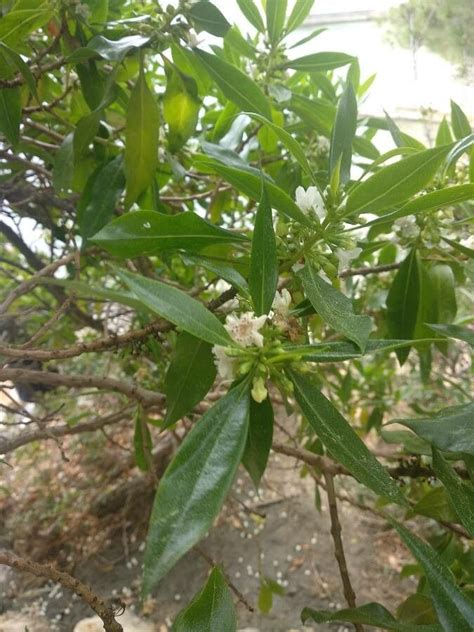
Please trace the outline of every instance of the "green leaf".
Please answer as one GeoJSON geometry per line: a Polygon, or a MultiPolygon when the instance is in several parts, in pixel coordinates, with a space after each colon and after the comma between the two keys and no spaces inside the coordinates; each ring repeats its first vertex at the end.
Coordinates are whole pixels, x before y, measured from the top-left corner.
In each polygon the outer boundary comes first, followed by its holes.
{"type": "Polygon", "coordinates": [[[402,419],[396,419],[392,421],[405,426],[409,428],[419,436],[430,443],[438,449],[442,451],[460,453],[465,453],[474,456],[474,403],[468,403],[463,405],[447,408],[440,411],[432,417],[428,418],[402,419]]]}
{"type": "Polygon", "coordinates": [[[448,122],[444,116],[438,128],[436,139],[436,146],[440,146],[449,144],[453,142],[453,138],[448,122]]]}
{"type": "Polygon", "coordinates": [[[463,154],[466,153],[472,154],[472,148],[474,144],[474,133],[472,133],[460,140],[453,146],[446,159],[444,169],[444,174],[446,174],[456,163],[463,154]]]}
{"type": "Polygon", "coordinates": [[[172,627],[171,632],[210,632],[214,630],[224,632],[235,632],[237,623],[235,609],[231,595],[221,571],[215,567],[211,572],[204,588],[196,595],[188,606],[179,613],[172,627]]]}
{"type": "Polygon", "coordinates": [[[94,175],[94,179],[90,189],[90,193],[83,201],[83,206],[81,209],[79,223],[81,236],[86,239],[90,237],[103,228],[113,215],[117,206],[118,201],[124,189],[125,184],[125,180],[122,167],[122,156],[120,155],[106,164],[94,175]]]}
{"type": "Polygon", "coordinates": [[[264,33],[265,27],[260,13],[254,0],[237,0],[237,3],[241,11],[247,19],[254,27],[259,33],[264,33]]]}
{"type": "MultiPolygon", "coordinates": [[[[402,263],[396,274],[389,291],[386,302],[387,308],[387,324],[389,335],[399,339],[413,339],[415,335],[415,330],[418,320],[422,281],[421,264],[414,248],[402,263]]],[[[410,347],[397,350],[397,356],[402,365],[409,355],[410,347]]]]}
{"type": "Polygon", "coordinates": [[[0,89],[0,133],[2,133],[8,142],[15,146],[19,143],[20,136],[21,110],[21,94],[19,88],[16,87],[12,88],[4,88],[0,89]]]}
{"type": "Polygon", "coordinates": [[[433,607],[432,601],[426,596],[420,593],[416,593],[408,596],[406,600],[397,607],[396,615],[400,622],[407,623],[411,623],[416,625],[433,624],[437,622],[437,617],[433,607]]]}
{"type": "Polygon", "coordinates": [[[112,289],[106,289],[102,287],[95,287],[89,283],[84,281],[78,281],[67,279],[63,279],[49,278],[45,277],[42,281],[42,283],[63,287],[71,292],[72,294],[102,301],[107,301],[121,304],[129,306],[137,310],[142,308],[141,302],[135,298],[131,293],[112,289]]]}
{"type": "Polygon", "coordinates": [[[244,450],[248,429],[249,405],[249,381],[244,380],[225,395],[206,413],[185,438],[173,460],[160,481],[153,507],[145,556],[143,591],[146,596],[185,553],[201,539],[210,528],[222,505],[232,483],[244,450]]]}
{"type": "Polygon", "coordinates": [[[39,101],[36,85],[36,81],[29,67],[18,53],[9,47],[4,43],[0,41],[0,52],[13,63],[21,74],[32,95],[39,101]]]}
{"type": "Polygon", "coordinates": [[[170,425],[182,418],[185,414],[190,412],[206,395],[214,382],[216,375],[216,369],[211,345],[185,332],[181,332],[177,339],[175,351],[170,365],[166,374],[163,390],[167,399],[167,410],[164,422],[165,427],[170,425]]]}
{"type": "Polygon", "coordinates": [[[150,37],[137,34],[123,37],[118,40],[110,40],[101,35],[94,36],[87,44],[87,48],[97,53],[100,57],[109,61],[121,62],[130,51],[134,51],[144,46],[150,41],[150,37]]]}
{"type": "Polygon", "coordinates": [[[459,590],[449,569],[441,560],[439,554],[431,547],[394,520],[390,520],[402,540],[423,568],[425,572],[427,581],[430,588],[432,599],[442,627],[445,632],[471,632],[474,619],[474,603],[459,590]]]}
{"type": "Polygon", "coordinates": [[[305,21],[309,14],[314,4],[314,0],[296,0],[287,22],[286,30],[289,33],[296,29],[305,21]]]}
{"type": "Polygon", "coordinates": [[[349,194],[346,205],[346,217],[358,213],[380,213],[391,207],[404,201],[425,187],[434,176],[444,158],[450,150],[450,145],[418,152],[393,164],[384,167],[365,181],[357,185],[349,194]]]}
{"type": "Polygon", "coordinates": [[[335,52],[320,52],[301,57],[294,60],[289,60],[280,66],[282,68],[288,68],[301,71],[314,72],[324,72],[350,64],[355,60],[355,57],[343,53],[335,52]]]}
{"type": "Polygon", "coordinates": [[[295,397],[310,425],[335,459],[350,471],[359,482],[365,485],[379,495],[406,507],[407,502],[396,482],[390,477],[386,469],[380,464],[354,430],[334,406],[318,389],[314,384],[300,374],[294,371],[289,371],[294,387],[295,397]]]}
{"type": "Polygon", "coordinates": [[[65,137],[55,156],[53,171],[53,184],[54,188],[57,193],[68,191],[71,187],[74,173],[74,134],[72,132],[65,136],[65,137]]]}
{"type": "Polygon", "coordinates": [[[242,462],[252,479],[257,489],[266,467],[273,439],[273,429],[274,415],[270,397],[267,397],[263,402],[258,403],[251,399],[250,404],[249,430],[242,462]]]}
{"type": "Polygon", "coordinates": [[[350,174],[352,155],[352,144],[355,137],[357,126],[357,101],[352,84],[348,81],[338,105],[335,122],[332,131],[329,158],[329,173],[332,174],[339,160],[341,160],[340,175],[341,184],[346,184],[350,178],[350,174]]]}
{"type": "Polygon", "coordinates": [[[458,519],[445,488],[438,486],[429,489],[411,509],[407,518],[411,517],[415,514],[421,515],[432,518],[439,521],[452,522],[456,522],[458,519]]]}
{"type": "Polygon", "coordinates": [[[306,265],[304,269],[298,272],[298,276],[302,281],[305,295],[310,301],[316,311],[327,324],[337,331],[341,333],[357,344],[362,351],[364,351],[372,328],[372,321],[370,317],[363,315],[358,315],[354,313],[351,300],[323,280],[315,270],[310,265],[306,265]]]}
{"type": "Polygon", "coordinates": [[[127,183],[127,189],[124,207],[128,208],[151,183],[155,174],[158,162],[159,109],[156,100],[147,85],[143,68],[141,68],[139,77],[132,92],[128,106],[125,133],[125,143],[124,166],[127,183]]]}
{"type": "Polygon", "coordinates": [[[262,123],[272,131],[286,147],[288,150],[295,158],[305,172],[313,179],[314,176],[303,149],[299,142],[285,130],[280,126],[258,114],[250,112],[243,112],[247,115],[262,123]]]}
{"type": "Polygon", "coordinates": [[[45,24],[54,16],[55,8],[51,0],[17,0],[6,15],[2,12],[2,16],[0,22],[0,40],[4,43],[17,49],[21,47],[29,53],[32,51],[25,44],[26,39],[31,32],[42,27],[45,24]]]}
{"type": "Polygon", "coordinates": [[[310,99],[301,95],[293,93],[289,107],[304,121],[309,129],[313,131],[314,129],[325,136],[330,136],[333,127],[336,114],[336,107],[331,103],[322,99],[310,99]]]}
{"type": "Polygon", "coordinates": [[[252,242],[250,273],[249,278],[249,286],[255,312],[258,316],[269,313],[274,299],[278,281],[278,263],[276,241],[273,227],[272,212],[265,183],[262,179],[262,193],[260,203],[257,211],[252,242]]]}
{"type": "Polygon", "coordinates": [[[442,236],[441,239],[445,242],[449,244],[456,250],[457,250],[468,257],[472,259],[474,258],[474,249],[467,247],[462,244],[442,236]]]}
{"type": "Polygon", "coordinates": [[[117,273],[121,279],[128,287],[134,295],[145,307],[194,336],[212,344],[228,346],[233,344],[232,340],[221,322],[205,306],[182,291],[164,283],[124,271],[117,273]]]}
{"type": "Polygon", "coordinates": [[[458,104],[451,100],[451,123],[454,135],[456,139],[460,140],[467,136],[471,135],[472,129],[468,119],[466,115],[463,111],[458,104]]]}
{"type": "Polygon", "coordinates": [[[230,28],[231,26],[219,9],[209,1],[205,0],[200,0],[200,1],[192,5],[188,13],[198,32],[205,31],[219,37],[224,37],[230,28]]]}
{"type": "Polygon", "coordinates": [[[433,458],[433,468],[437,477],[443,484],[448,492],[452,504],[461,522],[465,527],[473,539],[474,537],[474,489],[471,483],[463,482],[437,449],[433,446],[432,450],[433,458]]]}
{"type": "Polygon", "coordinates": [[[250,111],[259,113],[269,119],[271,119],[270,107],[264,94],[256,83],[247,75],[231,64],[223,60],[216,56],[196,48],[194,52],[203,63],[206,69],[226,97],[240,107],[245,111],[250,111]]]}
{"type": "Polygon", "coordinates": [[[317,623],[323,623],[332,621],[363,624],[372,626],[379,628],[396,632],[442,632],[443,628],[439,624],[419,625],[415,625],[399,622],[393,616],[385,607],[380,604],[372,602],[356,608],[350,609],[345,609],[335,612],[305,608],[302,612],[301,616],[303,623],[311,620],[317,623]]]}
{"type": "Polygon", "coordinates": [[[267,30],[269,35],[269,39],[272,45],[277,44],[281,39],[285,23],[287,4],[287,0],[266,0],[265,8],[266,14],[267,30]]]}
{"type": "Polygon", "coordinates": [[[447,324],[427,324],[428,327],[434,331],[444,336],[461,340],[467,342],[470,346],[474,348],[474,331],[465,327],[462,327],[458,325],[447,324]]]}
{"type": "Polygon", "coordinates": [[[397,147],[409,147],[413,148],[417,150],[422,150],[427,148],[421,142],[409,135],[401,131],[392,118],[385,111],[385,116],[387,123],[388,129],[397,147]]]}
{"type": "Polygon", "coordinates": [[[148,471],[149,467],[152,449],[153,447],[151,435],[148,427],[142,416],[142,414],[139,409],[135,418],[134,435],[134,453],[136,466],[143,471],[148,471]]]}
{"type": "Polygon", "coordinates": [[[433,313],[435,317],[433,321],[437,323],[448,324],[454,320],[457,312],[457,304],[455,291],[456,283],[452,268],[446,264],[436,264],[430,268],[428,272],[430,280],[430,289],[433,294],[433,313]]]}
{"type": "Polygon", "coordinates": [[[240,272],[233,267],[233,262],[232,260],[227,263],[219,261],[215,261],[211,259],[197,255],[186,255],[186,259],[188,259],[194,264],[199,265],[212,272],[225,281],[235,287],[242,296],[249,296],[249,288],[247,282],[240,272]]]}
{"type": "Polygon", "coordinates": [[[152,255],[163,251],[179,249],[194,252],[215,244],[230,243],[237,243],[248,240],[245,236],[235,232],[227,231],[212,224],[192,212],[185,212],[178,215],[170,216],[152,211],[135,211],[114,219],[95,235],[91,240],[102,247],[115,256],[127,258],[132,257],[152,255]]]}
{"type": "Polygon", "coordinates": [[[198,116],[201,105],[198,95],[197,85],[193,78],[184,74],[175,66],[167,61],[165,68],[167,78],[166,91],[163,98],[163,116],[169,128],[169,147],[171,152],[175,152],[182,147],[194,132],[198,121],[198,116]]]}

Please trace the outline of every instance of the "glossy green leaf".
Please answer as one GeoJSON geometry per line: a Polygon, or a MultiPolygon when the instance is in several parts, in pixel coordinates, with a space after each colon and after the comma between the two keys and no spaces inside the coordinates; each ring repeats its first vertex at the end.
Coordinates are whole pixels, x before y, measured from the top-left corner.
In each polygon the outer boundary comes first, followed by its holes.
{"type": "Polygon", "coordinates": [[[329,172],[331,175],[340,159],[340,180],[343,185],[350,180],[350,174],[352,155],[352,146],[357,127],[357,101],[352,84],[348,81],[340,100],[337,109],[335,121],[332,131],[329,158],[329,172]]]}
{"type": "Polygon", "coordinates": [[[145,557],[143,591],[146,595],[165,575],[184,554],[202,538],[211,526],[221,507],[232,483],[243,453],[247,437],[249,410],[249,382],[245,380],[231,390],[208,411],[186,436],[173,460],[161,480],[156,494],[151,517],[145,557]]]}
{"type": "Polygon", "coordinates": [[[412,515],[422,515],[439,521],[452,522],[457,522],[458,518],[454,510],[453,505],[449,498],[445,488],[441,486],[437,486],[429,489],[411,509],[407,518],[412,517],[412,515]]]}
{"type": "Polygon", "coordinates": [[[273,438],[273,429],[274,417],[272,404],[269,396],[263,402],[258,403],[251,399],[250,404],[249,429],[245,450],[243,455],[242,462],[249,474],[255,486],[258,487],[267,465],[273,438]]]}
{"type": "Polygon", "coordinates": [[[123,191],[125,186],[125,180],[122,165],[122,156],[118,156],[102,167],[98,173],[94,175],[93,185],[90,188],[90,193],[83,202],[83,208],[81,208],[79,225],[82,237],[86,239],[92,236],[105,226],[114,214],[119,198],[123,191]]]}
{"type": "Polygon", "coordinates": [[[219,37],[224,37],[230,28],[230,24],[218,8],[213,4],[206,0],[201,0],[192,5],[188,12],[188,14],[195,26],[198,32],[205,31],[219,37]]]}
{"type": "Polygon", "coordinates": [[[172,627],[171,632],[209,632],[213,631],[226,632],[235,632],[237,623],[235,610],[231,594],[221,571],[216,566],[211,572],[204,588],[196,595],[188,606],[179,613],[172,627]]]}
{"type": "Polygon", "coordinates": [[[366,180],[354,187],[347,198],[346,209],[346,217],[358,213],[380,213],[391,207],[404,201],[422,189],[431,181],[443,160],[450,150],[452,146],[444,146],[418,152],[399,161],[383,168],[366,180]]]}
{"type": "Polygon", "coordinates": [[[198,97],[198,92],[197,85],[193,78],[184,74],[175,66],[169,63],[165,63],[165,68],[167,79],[166,91],[163,98],[163,116],[168,126],[169,134],[169,148],[171,152],[175,152],[182,147],[194,132],[197,124],[201,103],[198,97]]]}
{"type": "Polygon", "coordinates": [[[434,331],[446,337],[458,339],[468,343],[472,347],[474,348],[474,331],[471,329],[457,325],[449,324],[432,324],[430,323],[426,325],[434,331]]]}
{"type": "Polygon", "coordinates": [[[473,152],[474,140],[474,133],[470,133],[469,135],[465,137],[460,140],[453,146],[446,159],[444,169],[445,174],[454,166],[461,156],[465,153],[471,154],[473,152]]]}
{"type": "Polygon", "coordinates": [[[256,315],[268,314],[271,308],[277,287],[278,281],[278,262],[276,242],[273,226],[272,212],[265,184],[262,179],[262,193],[256,216],[252,242],[251,259],[249,281],[249,287],[256,315]]]}
{"type": "Polygon", "coordinates": [[[148,471],[150,468],[150,462],[153,445],[151,435],[148,427],[142,416],[141,410],[138,410],[135,418],[134,435],[134,440],[133,438],[135,462],[138,468],[144,471],[148,471]]]}
{"type": "Polygon", "coordinates": [[[137,310],[142,308],[142,304],[132,293],[121,290],[113,289],[107,289],[103,287],[97,287],[85,281],[77,281],[69,279],[45,278],[41,281],[46,284],[56,285],[64,288],[73,294],[79,296],[126,305],[137,310]]]}
{"type": "Polygon", "coordinates": [[[434,322],[444,324],[450,324],[454,319],[457,312],[457,304],[455,290],[456,284],[454,274],[451,267],[446,264],[436,264],[430,268],[428,273],[430,278],[430,288],[433,294],[434,310],[434,314],[436,318],[434,322]]]}
{"type": "Polygon", "coordinates": [[[404,496],[397,484],[389,475],[386,469],[380,464],[354,430],[334,406],[310,380],[295,371],[290,371],[290,376],[294,386],[294,393],[297,401],[310,425],[335,459],[345,467],[363,484],[372,489],[375,493],[401,505],[407,504],[404,496]]]}
{"type": "Polygon", "coordinates": [[[237,3],[240,9],[243,14],[256,30],[261,33],[264,33],[265,29],[262,17],[260,13],[254,0],[237,0],[237,3]]]}
{"type": "Polygon", "coordinates": [[[386,630],[390,630],[396,632],[442,632],[443,628],[439,624],[417,625],[404,623],[397,621],[389,611],[385,607],[380,604],[372,602],[353,609],[345,609],[335,612],[305,608],[302,612],[301,616],[303,623],[307,622],[311,620],[317,623],[323,623],[332,621],[367,625],[386,630]]]}
{"type": "Polygon", "coordinates": [[[468,119],[466,115],[461,108],[457,103],[451,100],[451,124],[455,138],[459,140],[463,139],[465,137],[471,135],[472,129],[468,119]]]}
{"type": "Polygon", "coordinates": [[[474,403],[469,403],[464,405],[456,406],[444,409],[440,411],[432,417],[426,418],[404,419],[396,419],[392,421],[408,427],[419,436],[433,445],[439,450],[448,452],[465,453],[474,456],[474,403]]]}
{"type": "Polygon", "coordinates": [[[369,316],[355,314],[352,305],[352,301],[321,278],[317,272],[310,265],[306,265],[304,269],[298,272],[298,276],[302,281],[306,297],[308,298],[316,311],[327,324],[357,344],[362,351],[364,351],[372,328],[372,320],[369,316]]]}
{"type": "Polygon", "coordinates": [[[167,399],[167,409],[164,421],[165,426],[169,426],[191,411],[206,395],[214,382],[216,375],[216,369],[211,345],[185,332],[181,332],[178,336],[175,351],[170,365],[166,374],[163,391],[167,399]]]}
{"type": "Polygon", "coordinates": [[[301,57],[293,60],[289,60],[280,66],[283,68],[288,68],[301,71],[314,72],[324,72],[344,66],[353,62],[355,58],[344,53],[334,52],[320,52],[301,57]]]}
{"type": "Polygon", "coordinates": [[[463,184],[438,190],[419,196],[403,205],[400,209],[392,213],[383,216],[379,221],[386,221],[414,214],[420,213],[458,204],[467,200],[474,199],[474,184],[463,184]]]}
{"type": "Polygon", "coordinates": [[[283,34],[283,30],[285,25],[286,12],[287,8],[287,0],[266,0],[265,6],[266,16],[267,30],[271,44],[275,45],[280,41],[283,34]]]}
{"type": "Polygon", "coordinates": [[[150,41],[150,37],[137,34],[123,37],[117,40],[111,40],[101,35],[94,36],[87,44],[87,48],[95,52],[103,59],[110,61],[121,61],[130,52],[142,48],[150,41]]]}
{"type": "Polygon", "coordinates": [[[314,0],[296,0],[287,22],[287,32],[290,33],[304,23],[310,12],[314,4],[314,0]]]}
{"type": "Polygon", "coordinates": [[[231,339],[221,322],[203,304],[189,296],[185,292],[164,283],[124,271],[120,271],[118,275],[141,303],[145,307],[194,336],[212,344],[227,346],[233,344],[231,339]]]}
{"type": "Polygon", "coordinates": [[[151,183],[155,174],[158,162],[159,109],[155,97],[148,88],[143,69],[141,69],[139,77],[133,89],[128,106],[126,123],[125,136],[124,168],[127,182],[125,205],[127,209],[151,183]]]}
{"type": "Polygon", "coordinates": [[[156,254],[162,251],[180,249],[192,252],[196,252],[214,244],[246,242],[247,238],[239,233],[224,230],[203,219],[191,211],[172,216],[166,215],[152,211],[137,211],[123,215],[109,223],[92,238],[93,242],[99,245],[115,256],[124,257],[133,257],[156,254]]]}
{"type": "Polygon", "coordinates": [[[329,137],[334,124],[336,113],[336,107],[331,103],[322,99],[310,99],[301,95],[293,93],[289,107],[305,122],[309,129],[317,131],[325,136],[329,137]]]}
{"type": "Polygon", "coordinates": [[[442,627],[445,632],[471,632],[474,621],[474,602],[462,593],[455,583],[454,578],[449,569],[441,560],[439,554],[430,546],[413,534],[400,524],[392,520],[390,520],[402,540],[423,568],[430,588],[432,599],[442,627]]]}
{"type": "Polygon", "coordinates": [[[267,100],[260,88],[250,77],[231,64],[223,60],[216,56],[196,48],[194,52],[203,63],[206,69],[210,75],[215,81],[226,97],[240,107],[245,111],[250,111],[259,113],[269,119],[271,118],[270,108],[267,100]]]}
{"type": "Polygon", "coordinates": [[[186,255],[186,259],[188,259],[192,262],[203,267],[216,275],[237,289],[242,296],[249,296],[249,288],[247,282],[240,272],[233,267],[233,262],[231,259],[228,263],[220,261],[216,261],[212,259],[197,255],[186,255]]]}
{"type": "Polygon", "coordinates": [[[21,110],[21,99],[20,88],[0,88],[0,132],[6,139],[10,143],[14,146],[18,144],[20,136],[21,110]]]}
{"type": "Polygon", "coordinates": [[[57,193],[68,191],[71,187],[74,173],[74,135],[71,131],[64,139],[56,154],[53,169],[53,184],[54,188],[57,193]]]}
{"type": "Polygon", "coordinates": [[[426,149],[425,145],[416,139],[409,135],[401,131],[393,119],[385,111],[385,116],[387,123],[388,129],[397,147],[409,147],[413,148],[417,150],[421,150],[426,149]]]}
{"type": "Polygon", "coordinates": [[[437,449],[433,446],[432,450],[433,458],[433,468],[438,479],[443,483],[448,493],[453,506],[461,522],[474,539],[474,488],[472,483],[462,481],[437,449]]]}

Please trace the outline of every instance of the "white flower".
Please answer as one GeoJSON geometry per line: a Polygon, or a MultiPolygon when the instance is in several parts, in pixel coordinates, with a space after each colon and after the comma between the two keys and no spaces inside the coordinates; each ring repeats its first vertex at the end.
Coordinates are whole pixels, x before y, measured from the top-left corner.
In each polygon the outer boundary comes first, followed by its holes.
{"type": "Polygon", "coordinates": [[[236,363],[236,359],[229,357],[226,353],[226,348],[218,345],[214,345],[212,349],[215,359],[214,361],[217,368],[218,374],[223,380],[231,380],[235,377],[236,363]]]}
{"type": "Polygon", "coordinates": [[[314,210],[321,221],[326,217],[326,211],[323,199],[316,186],[309,186],[306,191],[302,186],[298,186],[295,193],[296,202],[299,207],[304,213],[308,213],[309,211],[314,210]]]}
{"type": "Polygon", "coordinates": [[[291,303],[291,295],[287,289],[283,289],[282,291],[276,291],[274,299],[272,305],[272,309],[278,314],[285,317],[289,314],[289,307],[291,303]]]}
{"type": "Polygon", "coordinates": [[[188,42],[190,46],[195,47],[199,45],[200,43],[196,33],[192,30],[191,30],[187,32],[188,42]]]}
{"type": "Polygon", "coordinates": [[[400,218],[394,222],[394,226],[400,236],[406,239],[412,239],[417,238],[420,232],[420,229],[416,222],[415,218],[411,216],[400,218]]]}
{"type": "Polygon", "coordinates": [[[357,247],[352,249],[347,250],[337,249],[335,254],[339,261],[338,272],[339,273],[349,267],[350,267],[350,262],[354,259],[358,257],[362,251],[361,247],[357,247]]]}
{"type": "Polygon", "coordinates": [[[265,385],[265,381],[263,377],[254,378],[251,393],[252,398],[258,403],[262,402],[268,397],[268,392],[265,385]]]}
{"type": "Polygon", "coordinates": [[[254,344],[259,347],[263,347],[263,336],[259,332],[267,320],[267,315],[255,317],[253,312],[247,312],[239,316],[233,314],[227,315],[225,327],[228,332],[233,339],[244,347],[252,346],[254,344]]]}

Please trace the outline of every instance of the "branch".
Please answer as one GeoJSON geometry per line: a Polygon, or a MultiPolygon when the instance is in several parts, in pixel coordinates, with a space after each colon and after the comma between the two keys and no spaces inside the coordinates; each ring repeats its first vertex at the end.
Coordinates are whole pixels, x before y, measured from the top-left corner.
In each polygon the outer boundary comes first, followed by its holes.
{"type": "Polygon", "coordinates": [[[371,274],[376,274],[393,270],[398,269],[402,263],[393,263],[384,265],[369,267],[365,267],[343,270],[338,276],[342,278],[354,276],[365,276],[371,274]]]}
{"type": "Polygon", "coordinates": [[[50,565],[40,564],[17,556],[6,551],[0,551],[0,564],[5,565],[20,571],[28,572],[36,576],[51,580],[76,594],[99,616],[102,621],[105,632],[123,632],[123,628],[115,619],[115,614],[114,609],[98,596],[85,584],[63,571],[59,571],[50,565]]]}
{"type": "MultiPolygon", "coordinates": [[[[350,608],[356,608],[356,598],[354,590],[352,586],[348,570],[342,539],[342,532],[341,525],[339,520],[334,482],[334,478],[332,474],[324,471],[324,476],[326,483],[326,489],[328,500],[331,524],[331,534],[333,539],[335,556],[337,561],[343,586],[343,590],[346,601],[350,608]]],[[[357,632],[364,632],[364,627],[360,624],[355,622],[354,627],[357,632]]]]}

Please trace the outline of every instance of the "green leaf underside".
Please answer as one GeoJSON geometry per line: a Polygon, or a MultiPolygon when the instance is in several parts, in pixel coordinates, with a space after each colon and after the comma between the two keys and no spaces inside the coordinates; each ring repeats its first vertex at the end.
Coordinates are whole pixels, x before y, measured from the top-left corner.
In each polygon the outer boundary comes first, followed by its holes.
{"type": "MultiPolygon", "coordinates": [[[[394,351],[412,346],[413,342],[410,340],[386,339],[388,340],[369,340],[365,348],[365,352],[361,352],[359,347],[354,343],[346,341],[301,345],[289,344],[283,345],[284,351],[292,355],[301,354],[302,361],[309,362],[336,362],[363,357],[364,355],[394,351]]],[[[428,341],[432,342],[436,339],[426,339],[419,342],[428,341]]]]}
{"type": "Polygon", "coordinates": [[[182,291],[164,283],[124,271],[119,271],[118,275],[131,291],[136,299],[140,301],[144,306],[175,325],[194,336],[213,344],[227,346],[234,344],[224,327],[214,314],[198,301],[192,298],[182,291]]]}
{"type": "Polygon", "coordinates": [[[402,159],[396,163],[383,168],[365,181],[356,186],[349,195],[346,204],[346,216],[362,213],[379,213],[394,205],[401,203],[419,191],[429,183],[452,146],[450,145],[421,151],[402,159]]]}
{"type": "Polygon", "coordinates": [[[303,623],[311,620],[317,623],[323,623],[332,621],[352,623],[375,626],[375,627],[396,632],[443,632],[443,628],[439,624],[415,625],[404,623],[397,621],[389,611],[379,603],[369,603],[353,609],[345,609],[335,612],[305,608],[302,612],[301,616],[303,623]]]}
{"type": "Polygon", "coordinates": [[[216,371],[211,345],[185,332],[181,332],[178,337],[174,356],[165,377],[164,392],[167,398],[167,410],[163,425],[168,426],[180,419],[185,414],[191,411],[205,396],[211,387],[215,379],[216,371]]]}
{"type": "Polygon", "coordinates": [[[226,230],[216,226],[192,212],[187,212],[172,216],[161,214],[154,211],[134,211],[115,219],[93,236],[91,240],[104,248],[114,256],[123,257],[133,257],[151,255],[167,250],[184,250],[192,252],[197,252],[205,248],[216,244],[244,242],[248,240],[244,235],[226,230]]]}
{"type": "Polygon", "coordinates": [[[319,52],[285,62],[282,67],[301,71],[316,72],[322,72],[334,69],[348,64],[354,61],[355,58],[344,53],[334,52],[319,52]]]}
{"type": "Polygon", "coordinates": [[[235,610],[231,594],[221,571],[216,566],[211,572],[203,589],[194,597],[189,605],[179,613],[172,627],[171,632],[210,632],[214,631],[225,632],[235,632],[237,623],[235,610]]]}
{"type": "Polygon", "coordinates": [[[146,595],[165,575],[184,554],[202,538],[211,526],[223,503],[233,480],[242,456],[247,438],[249,410],[249,381],[244,380],[225,395],[206,413],[185,438],[172,462],[167,469],[158,488],[153,507],[145,556],[143,591],[146,595]]]}
{"type": "Polygon", "coordinates": [[[472,485],[462,481],[441,454],[434,446],[433,448],[433,465],[436,475],[446,488],[453,506],[461,522],[470,534],[474,539],[474,489],[472,485]]]}
{"type": "Polygon", "coordinates": [[[439,554],[430,546],[417,537],[396,521],[390,520],[402,540],[423,568],[431,591],[431,596],[443,630],[447,632],[472,632],[474,621],[474,602],[462,593],[456,585],[450,570],[440,559],[439,554]]]}
{"type": "Polygon", "coordinates": [[[343,334],[358,345],[360,349],[364,352],[372,327],[372,321],[370,317],[363,315],[356,315],[353,310],[351,301],[345,296],[321,278],[314,268],[306,264],[304,269],[297,273],[302,281],[306,297],[309,299],[316,311],[326,323],[337,331],[343,334]]]}
{"type": "Polygon", "coordinates": [[[273,226],[272,213],[265,184],[262,179],[262,195],[256,216],[252,244],[249,286],[255,313],[259,315],[268,314],[273,302],[278,282],[278,267],[277,248],[273,226]]]}
{"type": "Polygon", "coordinates": [[[419,436],[430,443],[441,451],[461,453],[465,453],[474,456],[474,403],[451,407],[440,411],[431,418],[405,419],[395,419],[392,423],[397,423],[405,426],[409,428],[419,436]]]}
{"type": "Polygon", "coordinates": [[[407,504],[403,494],[386,470],[371,453],[367,447],[348,423],[329,400],[322,394],[314,384],[300,374],[294,371],[290,371],[290,376],[294,385],[295,397],[310,425],[331,453],[333,457],[351,472],[359,482],[372,489],[375,493],[403,506],[407,504]]]}
{"type": "Polygon", "coordinates": [[[437,333],[447,337],[458,339],[468,343],[472,347],[474,348],[474,330],[463,327],[458,325],[448,324],[431,324],[427,324],[427,326],[437,333]]]}

